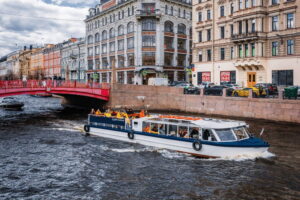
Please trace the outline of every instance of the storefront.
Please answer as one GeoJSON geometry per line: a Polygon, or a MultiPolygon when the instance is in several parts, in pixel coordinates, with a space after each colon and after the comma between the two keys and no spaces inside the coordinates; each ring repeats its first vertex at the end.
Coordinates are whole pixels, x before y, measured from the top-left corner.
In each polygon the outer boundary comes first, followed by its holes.
{"type": "Polygon", "coordinates": [[[235,84],[236,82],[236,71],[221,71],[220,74],[220,83],[231,83],[235,84]]]}
{"type": "Polygon", "coordinates": [[[198,72],[197,75],[197,84],[199,85],[204,82],[211,82],[211,72],[198,72]]]}

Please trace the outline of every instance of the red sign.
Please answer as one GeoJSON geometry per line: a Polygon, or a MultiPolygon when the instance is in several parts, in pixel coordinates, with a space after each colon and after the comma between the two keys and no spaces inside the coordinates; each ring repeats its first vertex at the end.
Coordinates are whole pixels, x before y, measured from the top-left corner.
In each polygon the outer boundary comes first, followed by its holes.
{"type": "Polygon", "coordinates": [[[211,80],[211,73],[209,72],[202,72],[202,82],[210,82],[211,80]]]}
{"type": "Polygon", "coordinates": [[[223,72],[225,71],[221,72],[220,77],[221,82],[230,82],[230,72],[223,72]]]}

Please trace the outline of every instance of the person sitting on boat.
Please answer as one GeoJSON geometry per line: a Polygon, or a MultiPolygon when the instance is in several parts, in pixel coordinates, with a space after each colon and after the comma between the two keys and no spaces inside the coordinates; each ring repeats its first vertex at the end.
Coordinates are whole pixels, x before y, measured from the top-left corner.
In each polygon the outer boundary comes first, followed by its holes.
{"type": "Polygon", "coordinates": [[[152,130],[151,128],[151,133],[158,134],[158,126],[157,125],[153,125],[152,130]]]}
{"type": "Polygon", "coordinates": [[[147,126],[142,130],[145,132],[150,132],[150,126],[149,125],[147,126]]]}
{"type": "Polygon", "coordinates": [[[95,110],[93,108],[90,113],[90,114],[95,115],[95,110]]]}
{"type": "Polygon", "coordinates": [[[106,117],[111,117],[111,113],[109,112],[105,112],[104,115],[106,117]]]}
{"type": "Polygon", "coordinates": [[[98,109],[95,114],[97,115],[101,115],[102,114],[100,110],[98,109]]]}
{"type": "Polygon", "coordinates": [[[190,134],[190,137],[193,138],[198,138],[199,136],[199,132],[198,128],[193,128],[190,134]]]}
{"type": "Polygon", "coordinates": [[[112,110],[111,115],[112,116],[116,116],[117,114],[118,113],[114,110],[112,110]]]}
{"type": "Polygon", "coordinates": [[[164,125],[162,123],[159,128],[159,134],[164,135],[166,134],[164,129],[164,125]]]}
{"type": "Polygon", "coordinates": [[[131,108],[127,110],[127,114],[129,115],[134,114],[134,112],[131,108]]]}
{"type": "Polygon", "coordinates": [[[139,115],[140,118],[145,117],[145,111],[143,110],[142,109],[139,115]]]}
{"type": "Polygon", "coordinates": [[[179,132],[179,136],[181,137],[185,137],[185,136],[187,133],[188,132],[184,129],[180,129],[179,132]]]}
{"type": "Polygon", "coordinates": [[[117,112],[116,118],[117,117],[118,119],[122,119],[123,117],[121,112],[117,112]]]}

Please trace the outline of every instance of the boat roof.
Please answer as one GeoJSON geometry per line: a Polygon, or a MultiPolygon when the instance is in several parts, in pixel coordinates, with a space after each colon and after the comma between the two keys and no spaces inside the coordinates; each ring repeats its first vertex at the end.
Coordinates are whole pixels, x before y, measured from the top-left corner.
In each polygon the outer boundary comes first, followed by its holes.
{"type": "Polygon", "coordinates": [[[153,116],[140,118],[133,120],[136,121],[142,121],[140,122],[146,121],[155,123],[159,123],[163,122],[165,124],[173,124],[194,126],[198,126],[202,128],[211,129],[223,129],[239,127],[248,125],[243,121],[229,120],[220,119],[204,118],[184,117],[179,116],[176,118],[173,117],[169,118],[166,116],[161,117],[160,115],[156,115],[158,116],[153,116]]]}

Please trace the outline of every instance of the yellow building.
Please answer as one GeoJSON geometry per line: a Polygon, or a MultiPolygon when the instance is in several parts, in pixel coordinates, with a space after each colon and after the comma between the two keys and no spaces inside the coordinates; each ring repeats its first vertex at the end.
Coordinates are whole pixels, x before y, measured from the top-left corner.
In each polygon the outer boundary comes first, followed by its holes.
{"type": "Polygon", "coordinates": [[[45,74],[45,69],[43,63],[44,65],[43,54],[43,48],[37,48],[39,49],[34,49],[31,55],[30,63],[29,74],[31,78],[36,79],[40,79],[44,78],[45,74]]]}

